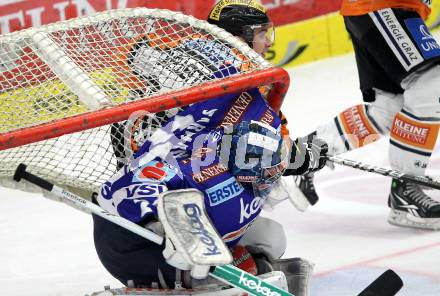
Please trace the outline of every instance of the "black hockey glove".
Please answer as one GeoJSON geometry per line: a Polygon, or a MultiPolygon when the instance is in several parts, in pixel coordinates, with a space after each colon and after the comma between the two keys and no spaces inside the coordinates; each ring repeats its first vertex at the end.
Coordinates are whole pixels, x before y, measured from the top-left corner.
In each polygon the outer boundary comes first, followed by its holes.
{"type": "Polygon", "coordinates": [[[298,138],[294,141],[292,146],[289,166],[283,175],[300,175],[310,173],[322,169],[325,165],[327,160],[326,158],[328,150],[328,144],[323,140],[318,138],[313,134],[303,138],[298,138]]]}

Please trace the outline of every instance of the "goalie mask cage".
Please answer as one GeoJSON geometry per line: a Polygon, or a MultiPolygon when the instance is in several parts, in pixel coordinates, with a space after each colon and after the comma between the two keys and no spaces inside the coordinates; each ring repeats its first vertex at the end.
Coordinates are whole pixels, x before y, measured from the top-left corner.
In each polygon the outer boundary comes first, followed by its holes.
{"type": "MultiPolygon", "coordinates": [[[[18,184],[11,180],[18,163],[25,163],[30,171],[65,187],[94,191],[117,171],[117,167],[131,156],[117,149],[124,149],[127,143],[140,145],[147,136],[179,107],[229,93],[236,93],[250,88],[265,86],[269,90],[267,98],[273,109],[278,110],[289,85],[289,75],[282,69],[274,67],[242,42],[225,31],[195,18],[167,10],[138,8],[109,11],[90,16],[17,32],[0,37],[0,185],[17,188],[18,184]],[[141,110],[151,112],[150,116],[138,115],[135,124],[128,128],[126,120],[141,110]]],[[[32,187],[26,188],[21,184],[20,189],[34,191],[32,187]]]]}

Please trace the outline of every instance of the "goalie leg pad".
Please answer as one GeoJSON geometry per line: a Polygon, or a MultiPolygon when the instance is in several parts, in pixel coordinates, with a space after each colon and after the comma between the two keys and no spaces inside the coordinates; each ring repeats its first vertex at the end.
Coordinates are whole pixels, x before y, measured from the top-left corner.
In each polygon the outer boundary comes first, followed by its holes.
{"type": "MultiPolygon", "coordinates": [[[[257,267],[255,262],[252,256],[248,250],[244,247],[240,245],[235,245],[231,250],[233,256],[233,260],[232,265],[233,265],[253,275],[257,275],[257,267]]],[[[184,272],[184,283],[185,287],[194,289],[195,288],[203,288],[214,287],[224,284],[216,279],[212,277],[208,277],[205,279],[195,279],[190,276],[189,272],[184,272]]]]}
{"type": "Polygon", "coordinates": [[[258,274],[267,273],[273,271],[280,271],[285,275],[287,282],[289,292],[297,296],[309,296],[310,280],[313,273],[314,264],[306,259],[300,258],[274,259],[261,248],[252,246],[248,246],[247,248],[252,255],[257,265],[258,270],[258,274]]]}
{"type": "Polygon", "coordinates": [[[313,272],[314,264],[309,261],[302,258],[291,258],[287,259],[278,259],[271,262],[274,270],[283,272],[286,277],[288,286],[291,293],[297,296],[308,296],[310,293],[310,282],[313,272]]]}

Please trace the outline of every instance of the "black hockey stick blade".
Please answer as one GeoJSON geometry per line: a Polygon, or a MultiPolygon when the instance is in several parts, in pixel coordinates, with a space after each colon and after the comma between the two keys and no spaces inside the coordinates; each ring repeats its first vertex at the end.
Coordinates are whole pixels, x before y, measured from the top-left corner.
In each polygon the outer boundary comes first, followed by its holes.
{"type": "Polygon", "coordinates": [[[21,163],[22,164],[19,164],[14,174],[13,179],[13,180],[17,182],[21,181],[21,179],[24,179],[31,183],[40,187],[48,191],[52,191],[54,185],[48,181],[41,178],[26,171],[27,166],[25,164],[21,163]]]}
{"type": "Polygon", "coordinates": [[[399,290],[403,287],[403,281],[395,272],[391,270],[387,270],[375,280],[359,294],[356,296],[392,296],[396,295],[399,290]]]}
{"type": "Polygon", "coordinates": [[[27,172],[26,171],[27,166],[25,164],[21,163],[22,164],[19,164],[14,174],[13,179],[14,181],[19,182],[24,176],[27,172]]]}

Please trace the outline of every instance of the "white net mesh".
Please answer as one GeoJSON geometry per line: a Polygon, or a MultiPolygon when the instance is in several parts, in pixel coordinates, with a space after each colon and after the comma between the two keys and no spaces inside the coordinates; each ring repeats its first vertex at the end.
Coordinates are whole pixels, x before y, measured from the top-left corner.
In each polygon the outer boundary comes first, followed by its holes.
{"type": "MultiPolygon", "coordinates": [[[[34,29],[29,29],[0,37],[0,135],[94,111],[149,98],[169,92],[201,85],[207,82],[223,79],[228,76],[251,73],[271,66],[246,45],[226,32],[197,19],[171,11],[139,9],[117,10],[34,29]]],[[[30,171],[59,184],[94,191],[116,171],[117,166],[127,160],[120,142],[133,142],[133,138],[143,139],[152,119],[158,125],[176,110],[168,110],[152,116],[140,117],[128,139],[124,139],[125,122],[94,128],[48,140],[0,151],[0,175],[3,185],[11,185],[10,178],[19,162],[27,164],[30,171]],[[150,123],[142,123],[145,118],[150,123]]],[[[134,140],[136,146],[142,144],[141,140],[134,140]]]]}

